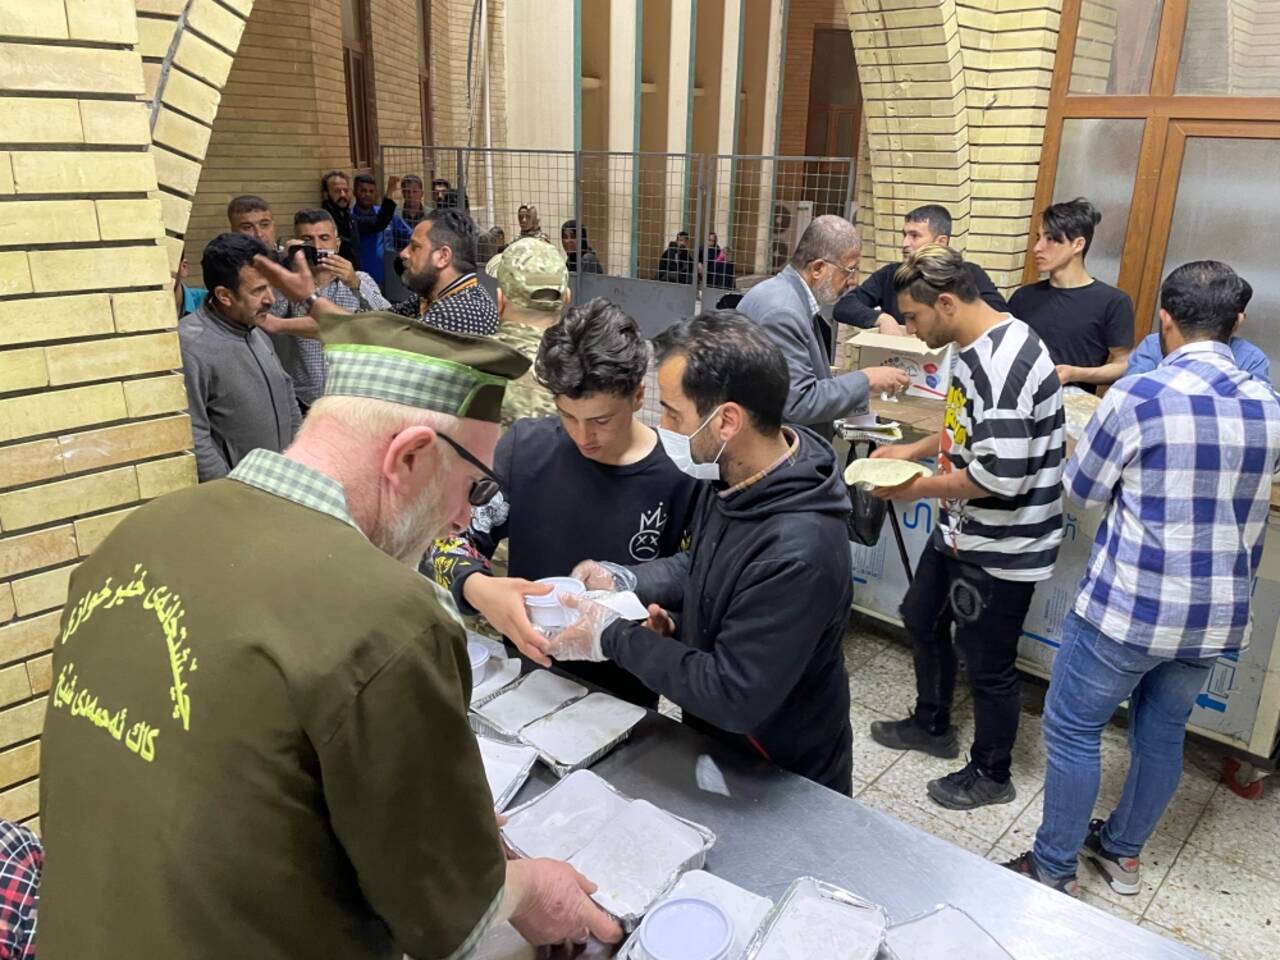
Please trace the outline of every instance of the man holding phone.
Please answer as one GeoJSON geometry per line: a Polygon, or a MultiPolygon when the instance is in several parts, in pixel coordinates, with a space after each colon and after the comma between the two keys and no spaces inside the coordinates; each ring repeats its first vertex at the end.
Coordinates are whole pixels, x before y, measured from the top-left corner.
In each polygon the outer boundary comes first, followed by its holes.
{"type": "MultiPolygon", "coordinates": [[[[339,240],[336,224],[328,211],[317,208],[298,211],[294,218],[294,239],[286,243],[286,259],[291,259],[300,248],[320,295],[353,313],[389,309],[390,305],[370,275],[357,269],[338,252],[339,240]]],[[[294,379],[297,397],[304,411],[324,392],[324,361],[321,343],[304,336],[279,335],[274,338],[278,353],[291,359],[286,365],[294,379]]],[[[291,302],[288,315],[290,319],[308,317],[307,309],[291,302]]]]}

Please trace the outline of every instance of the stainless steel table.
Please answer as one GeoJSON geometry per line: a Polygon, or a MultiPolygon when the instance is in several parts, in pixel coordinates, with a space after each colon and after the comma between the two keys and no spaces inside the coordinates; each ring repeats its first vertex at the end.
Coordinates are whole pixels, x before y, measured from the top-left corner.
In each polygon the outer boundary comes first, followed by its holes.
{"type": "MultiPolygon", "coordinates": [[[[719,837],[707,860],[706,870],[756,893],[777,899],[795,877],[809,875],[838,884],[882,905],[896,923],[946,901],[966,911],[994,935],[1017,960],[1056,960],[1068,958],[1196,958],[1202,954],[1020,877],[1002,867],[807,780],[785,772],[652,712],[636,729],[631,739],[591,769],[624,792],[710,827],[719,837]]],[[[555,782],[540,764],[512,805],[531,799],[555,782]]]]}

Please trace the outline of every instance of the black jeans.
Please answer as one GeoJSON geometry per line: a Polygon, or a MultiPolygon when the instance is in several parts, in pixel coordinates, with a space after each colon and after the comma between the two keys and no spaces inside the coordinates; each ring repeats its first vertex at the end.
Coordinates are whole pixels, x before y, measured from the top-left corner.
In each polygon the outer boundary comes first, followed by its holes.
{"type": "Polygon", "coordinates": [[[921,555],[912,584],[900,608],[904,623],[913,638],[917,694],[914,720],[929,732],[940,735],[949,729],[958,662],[956,647],[963,654],[974,699],[976,732],[970,758],[986,774],[1001,783],[1009,779],[1012,750],[1016,737],[1020,713],[1016,664],[1018,643],[1034,589],[1034,583],[1002,580],[929,544],[921,555]],[[953,594],[956,582],[965,583],[953,594]]]}

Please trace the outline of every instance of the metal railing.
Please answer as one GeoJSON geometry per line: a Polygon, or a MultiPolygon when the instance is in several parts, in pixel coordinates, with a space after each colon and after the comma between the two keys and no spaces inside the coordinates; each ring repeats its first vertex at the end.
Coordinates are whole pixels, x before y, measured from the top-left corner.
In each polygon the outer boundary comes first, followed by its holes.
{"type": "Polygon", "coordinates": [[[696,310],[700,300],[709,306],[782,269],[811,218],[830,212],[854,219],[855,162],[848,158],[799,157],[452,147],[384,146],[381,157],[385,174],[419,174],[426,185],[425,205],[463,207],[478,225],[481,260],[525,233],[540,233],[568,254],[577,298],[603,290],[628,302],[621,304],[649,328],[696,310]]]}

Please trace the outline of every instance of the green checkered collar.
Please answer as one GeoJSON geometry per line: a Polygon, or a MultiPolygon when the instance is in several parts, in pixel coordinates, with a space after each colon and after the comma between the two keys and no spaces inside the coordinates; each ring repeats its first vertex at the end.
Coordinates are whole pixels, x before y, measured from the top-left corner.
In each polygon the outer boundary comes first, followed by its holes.
{"type": "Polygon", "coordinates": [[[337,481],[314,469],[267,449],[254,449],[228,474],[230,478],[335,518],[359,530],[348,509],[344,488],[337,481]]]}

